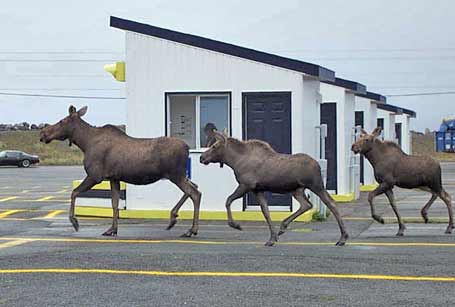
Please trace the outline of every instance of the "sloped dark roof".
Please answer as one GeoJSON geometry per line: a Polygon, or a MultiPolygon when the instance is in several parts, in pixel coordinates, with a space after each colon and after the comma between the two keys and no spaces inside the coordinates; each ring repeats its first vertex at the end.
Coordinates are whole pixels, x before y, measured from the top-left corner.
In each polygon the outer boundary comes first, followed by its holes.
{"type": "Polygon", "coordinates": [[[345,88],[350,90],[354,92],[356,95],[361,94],[365,94],[367,93],[366,88],[366,86],[360,83],[353,81],[340,78],[335,78],[335,80],[333,81],[322,81],[325,83],[345,88]]]}
{"type": "Polygon", "coordinates": [[[380,109],[395,113],[400,114],[406,114],[412,117],[416,117],[416,112],[412,110],[389,104],[378,104],[377,106],[379,110],[380,109]]]}
{"type": "Polygon", "coordinates": [[[386,103],[387,100],[385,96],[381,95],[376,93],[370,92],[367,91],[366,94],[356,94],[361,97],[362,97],[376,101],[384,103],[386,103]]]}
{"type": "Polygon", "coordinates": [[[260,51],[206,38],[162,28],[112,16],[110,18],[110,26],[120,29],[134,32],[167,40],[204,49],[221,53],[242,58],[291,70],[307,74],[316,77],[322,81],[335,81],[335,74],[333,71],[318,65],[284,57],[260,51]]]}

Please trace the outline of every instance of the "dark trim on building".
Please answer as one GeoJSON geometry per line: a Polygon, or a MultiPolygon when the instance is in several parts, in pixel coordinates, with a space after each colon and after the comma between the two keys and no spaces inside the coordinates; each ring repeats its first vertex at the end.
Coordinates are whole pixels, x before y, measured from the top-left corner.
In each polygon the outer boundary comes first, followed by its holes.
{"type": "Polygon", "coordinates": [[[394,105],[386,104],[378,104],[377,106],[379,110],[380,109],[391,112],[397,114],[406,114],[414,118],[416,117],[416,113],[415,111],[400,107],[394,105]]]}
{"type": "Polygon", "coordinates": [[[335,78],[335,82],[327,81],[322,81],[322,82],[333,85],[345,88],[355,93],[356,95],[365,94],[367,93],[366,88],[366,86],[360,83],[353,81],[340,78],[335,78]]]}
{"type": "Polygon", "coordinates": [[[370,92],[367,91],[365,94],[355,94],[358,96],[372,100],[382,103],[386,103],[387,101],[386,97],[382,95],[376,93],[370,92]]]}
{"type": "Polygon", "coordinates": [[[161,28],[146,24],[111,16],[110,19],[110,26],[115,28],[138,33],[163,39],[187,45],[221,53],[246,59],[299,72],[313,76],[325,81],[335,81],[335,74],[333,71],[318,65],[276,55],[256,50],[235,45],[194,35],[161,28]]]}

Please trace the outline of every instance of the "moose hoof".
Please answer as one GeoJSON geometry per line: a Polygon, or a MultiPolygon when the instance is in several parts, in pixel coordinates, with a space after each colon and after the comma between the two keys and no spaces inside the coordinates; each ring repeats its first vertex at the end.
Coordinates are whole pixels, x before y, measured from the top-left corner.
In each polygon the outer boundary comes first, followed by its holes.
{"type": "Polygon", "coordinates": [[[166,229],[166,230],[170,230],[171,229],[176,225],[177,221],[176,218],[175,220],[171,220],[169,224],[166,229]]]}
{"type": "Polygon", "coordinates": [[[241,225],[235,222],[228,222],[228,225],[231,227],[240,231],[242,231],[242,227],[240,226],[241,225]]]}
{"type": "Polygon", "coordinates": [[[197,235],[197,231],[194,231],[190,229],[191,230],[189,230],[180,236],[181,237],[192,237],[193,235],[195,236],[197,235]]]}
{"type": "Polygon", "coordinates": [[[455,226],[449,225],[446,230],[445,233],[446,234],[452,234],[452,229],[453,231],[454,227],[455,226]]]}
{"type": "Polygon", "coordinates": [[[69,219],[72,225],[76,232],[79,230],[79,224],[77,218],[74,217],[70,217],[69,219]]]}
{"type": "Polygon", "coordinates": [[[108,230],[101,235],[104,236],[111,236],[116,237],[117,235],[117,231],[115,231],[111,229],[108,230]]]}
{"type": "Polygon", "coordinates": [[[338,242],[334,245],[339,246],[344,246],[346,242],[346,241],[349,237],[348,234],[343,234],[340,238],[338,242]]]}
{"type": "Polygon", "coordinates": [[[270,247],[274,245],[276,242],[277,241],[271,240],[270,240],[266,242],[265,245],[266,246],[270,247]]]}
{"type": "Polygon", "coordinates": [[[285,233],[285,230],[279,230],[278,235],[279,236],[280,236],[285,233]]]}
{"type": "Polygon", "coordinates": [[[422,217],[424,221],[424,223],[428,223],[429,221],[428,217],[426,216],[428,215],[422,214],[422,217]]]}
{"type": "Polygon", "coordinates": [[[383,218],[379,216],[375,215],[371,216],[373,217],[373,219],[382,224],[383,224],[385,223],[383,218]]]}
{"type": "Polygon", "coordinates": [[[396,235],[397,237],[401,237],[405,235],[404,234],[402,231],[399,231],[396,235]]]}

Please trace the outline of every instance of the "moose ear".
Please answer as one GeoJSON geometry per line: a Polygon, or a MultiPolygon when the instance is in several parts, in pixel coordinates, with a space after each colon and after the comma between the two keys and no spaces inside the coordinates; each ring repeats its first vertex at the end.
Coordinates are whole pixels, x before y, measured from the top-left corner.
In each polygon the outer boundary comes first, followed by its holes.
{"type": "Polygon", "coordinates": [[[69,110],[69,115],[71,115],[76,112],[76,108],[72,105],[70,105],[69,110]]]}
{"type": "Polygon", "coordinates": [[[79,116],[80,117],[84,116],[86,113],[88,108],[89,107],[85,106],[78,110],[77,112],[79,116]]]}
{"type": "Polygon", "coordinates": [[[375,137],[378,137],[380,134],[382,130],[382,128],[380,127],[376,127],[378,128],[375,128],[373,132],[372,131],[372,135],[375,137]]]}
{"type": "Polygon", "coordinates": [[[367,135],[368,134],[366,130],[362,128],[360,131],[360,134],[363,135],[367,135]]]}
{"type": "Polygon", "coordinates": [[[215,139],[219,141],[224,145],[226,142],[226,137],[221,133],[217,131],[214,131],[214,135],[215,139]]]}

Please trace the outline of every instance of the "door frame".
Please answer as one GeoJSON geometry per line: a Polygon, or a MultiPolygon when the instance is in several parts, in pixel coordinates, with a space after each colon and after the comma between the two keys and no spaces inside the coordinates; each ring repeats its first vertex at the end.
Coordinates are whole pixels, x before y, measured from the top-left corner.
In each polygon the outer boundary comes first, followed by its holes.
{"type": "MultiPolygon", "coordinates": [[[[290,143],[290,152],[292,155],[292,91],[246,91],[242,92],[242,118],[241,122],[242,128],[242,140],[247,140],[247,102],[246,100],[248,95],[253,94],[265,94],[263,95],[272,94],[284,94],[289,95],[290,109],[289,107],[290,124],[290,128],[289,130],[291,142],[290,143]]],[[[242,210],[244,211],[248,208],[247,199],[247,194],[242,199],[242,210]]],[[[293,201],[291,196],[289,207],[291,213],[293,210],[293,201]]]]}

